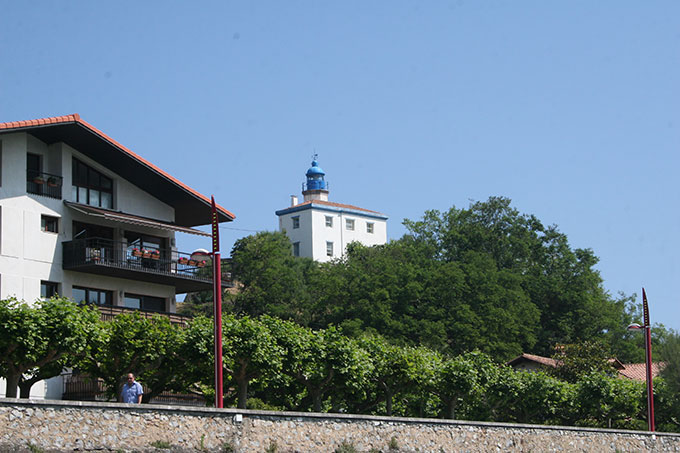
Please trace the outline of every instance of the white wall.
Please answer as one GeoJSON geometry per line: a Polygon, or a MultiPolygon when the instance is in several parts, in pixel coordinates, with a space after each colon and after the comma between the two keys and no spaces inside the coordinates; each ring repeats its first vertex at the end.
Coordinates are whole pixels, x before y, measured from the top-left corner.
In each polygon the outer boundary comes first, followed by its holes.
{"type": "Polygon", "coordinates": [[[74,220],[113,227],[120,240],[124,230],[128,229],[173,240],[174,232],[117,224],[80,213],[66,207],[63,200],[72,201],[72,156],[76,158],[114,179],[114,209],[133,214],[169,221],[174,221],[174,209],[158,200],[65,144],[47,145],[24,132],[2,136],[0,203],[0,298],[15,297],[30,303],[40,298],[40,281],[44,280],[60,283],[60,294],[71,297],[71,289],[74,285],[114,291],[114,304],[122,305],[122,292],[168,298],[168,311],[174,311],[174,287],[150,284],[127,280],[63,270],[61,242],[72,240],[72,225],[74,220]],[[26,194],[26,154],[29,152],[43,156],[43,172],[63,175],[62,196],[64,200],[26,194]],[[47,215],[59,218],[59,233],[41,232],[41,215],[47,215]]]}
{"type": "Polygon", "coordinates": [[[291,243],[300,242],[300,256],[310,257],[319,262],[326,262],[344,255],[347,244],[356,241],[368,246],[384,244],[387,240],[386,219],[377,219],[357,213],[339,210],[333,211],[314,207],[295,212],[283,214],[279,218],[279,224],[280,230],[285,232],[290,239],[291,243]],[[352,231],[346,229],[345,219],[354,219],[356,228],[352,231]],[[292,218],[297,216],[300,218],[300,228],[292,229],[292,218]],[[327,245],[328,241],[333,242],[333,257],[327,256],[327,245]],[[374,223],[374,233],[366,233],[366,222],[374,223]],[[333,217],[333,227],[326,227],[326,216],[333,217]]]}

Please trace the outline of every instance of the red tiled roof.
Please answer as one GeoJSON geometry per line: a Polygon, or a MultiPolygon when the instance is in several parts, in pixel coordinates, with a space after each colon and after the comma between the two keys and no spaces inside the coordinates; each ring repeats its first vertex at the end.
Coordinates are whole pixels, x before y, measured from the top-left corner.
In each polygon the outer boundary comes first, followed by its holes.
{"type": "MultiPolygon", "coordinates": [[[[133,152],[129,149],[93,126],[81,119],[79,114],[75,113],[70,115],[30,120],[0,123],[0,130],[5,130],[30,128],[44,126],[53,124],[76,123],[88,129],[102,139],[108,142],[142,164],[148,167],[179,186],[186,191],[203,200],[210,205],[212,200],[201,194],[133,152]]],[[[216,205],[217,209],[232,220],[235,219],[235,215],[222,206],[216,205]]]]}
{"type": "MultiPolygon", "coordinates": [[[[642,381],[646,381],[646,363],[632,363],[630,364],[625,364],[623,369],[618,370],[618,373],[623,377],[630,379],[638,380],[642,381]]],[[[657,377],[664,368],[666,364],[665,362],[652,362],[652,378],[657,377]]]]}
{"type": "Polygon", "coordinates": [[[558,361],[554,359],[546,357],[530,354],[524,353],[514,359],[510,360],[507,364],[512,366],[523,361],[529,361],[538,363],[553,368],[557,368],[558,364],[558,361]]]}
{"type": "Polygon", "coordinates": [[[374,214],[385,215],[379,212],[366,209],[351,205],[333,202],[322,200],[310,200],[290,207],[292,208],[309,205],[323,205],[341,208],[362,211],[374,214]]]}

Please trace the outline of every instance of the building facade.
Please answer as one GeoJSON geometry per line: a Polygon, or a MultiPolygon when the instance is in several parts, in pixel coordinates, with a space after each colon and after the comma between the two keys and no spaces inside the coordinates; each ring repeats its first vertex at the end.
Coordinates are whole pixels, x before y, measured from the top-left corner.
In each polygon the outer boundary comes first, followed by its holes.
{"type": "MultiPolygon", "coordinates": [[[[199,270],[209,264],[206,260],[177,249],[175,239],[176,232],[210,236],[192,227],[211,223],[211,200],[164,172],[81,119],[76,115],[0,124],[0,298],[14,297],[29,303],[56,295],[68,297],[76,301],[98,305],[103,313],[115,314],[128,309],[171,314],[176,312],[176,294],[212,288],[212,280],[199,270]]],[[[221,222],[234,220],[234,214],[218,206],[218,217],[221,222]]],[[[36,385],[37,397],[54,395],[40,395],[40,386],[36,385]]]]}
{"type": "Polygon", "coordinates": [[[385,244],[387,240],[387,216],[381,213],[351,205],[332,202],[328,200],[328,184],[325,180],[325,173],[318,164],[315,156],[311,166],[306,173],[306,181],[303,185],[303,202],[299,204],[297,196],[291,195],[291,204],[288,208],[276,211],[279,221],[279,229],[287,234],[291,242],[294,256],[310,257],[319,262],[326,262],[343,256],[349,243],[356,242],[369,246],[385,244]]]}

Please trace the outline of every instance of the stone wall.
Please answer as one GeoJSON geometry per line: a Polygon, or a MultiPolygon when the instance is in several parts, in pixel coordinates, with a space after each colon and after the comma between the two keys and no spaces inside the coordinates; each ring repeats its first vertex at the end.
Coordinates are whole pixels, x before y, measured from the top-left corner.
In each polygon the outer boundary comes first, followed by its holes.
{"type": "Polygon", "coordinates": [[[643,432],[510,424],[329,414],[278,412],[151,405],[6,399],[0,397],[0,452],[54,452],[94,450],[116,452],[249,452],[332,452],[345,441],[361,452],[487,452],[491,451],[540,452],[549,451],[572,452],[661,452],[680,451],[680,434],[659,433],[655,435],[643,432]]]}

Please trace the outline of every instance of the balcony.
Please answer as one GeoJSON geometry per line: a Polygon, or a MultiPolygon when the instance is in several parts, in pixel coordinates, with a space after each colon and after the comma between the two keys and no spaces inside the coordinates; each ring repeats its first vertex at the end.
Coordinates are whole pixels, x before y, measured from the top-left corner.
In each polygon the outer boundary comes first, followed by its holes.
{"type": "Polygon", "coordinates": [[[162,316],[169,319],[170,323],[184,327],[188,321],[193,318],[174,313],[143,310],[121,306],[103,305],[97,305],[97,308],[100,313],[100,319],[104,321],[111,321],[118,315],[124,313],[138,313],[142,318],[149,319],[153,318],[155,316],[162,316]]]}
{"type": "MultiPolygon", "coordinates": [[[[210,261],[198,261],[192,260],[190,254],[165,249],[157,250],[141,250],[131,247],[126,243],[100,238],[87,238],[63,242],[63,269],[132,280],[175,286],[176,293],[182,293],[212,289],[213,284],[210,261]]],[[[226,288],[231,287],[231,274],[223,271],[222,286],[226,288]]]]}
{"type": "Polygon", "coordinates": [[[27,170],[27,193],[39,195],[51,198],[60,199],[62,198],[62,188],[63,178],[60,176],[42,172],[38,172],[33,170],[27,170]]]}

